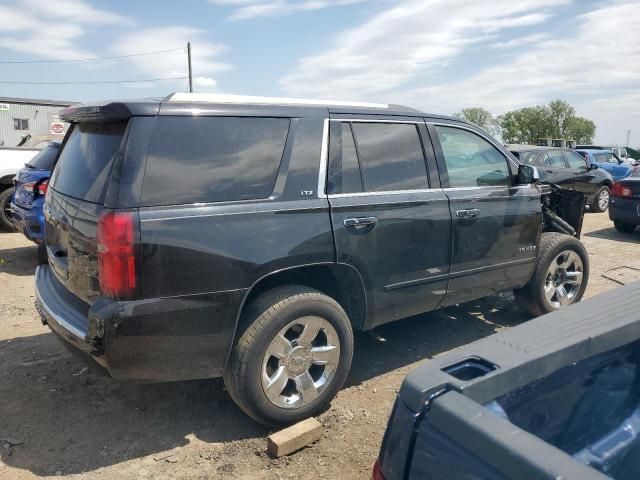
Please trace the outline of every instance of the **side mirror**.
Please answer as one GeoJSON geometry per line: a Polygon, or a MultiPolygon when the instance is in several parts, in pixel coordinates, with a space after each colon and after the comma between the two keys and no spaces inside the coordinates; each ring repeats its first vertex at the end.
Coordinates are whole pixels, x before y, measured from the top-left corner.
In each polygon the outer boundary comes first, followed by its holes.
{"type": "Polygon", "coordinates": [[[535,183],[539,182],[540,178],[538,170],[535,166],[520,164],[518,170],[517,178],[518,184],[528,184],[535,183]]]}
{"type": "Polygon", "coordinates": [[[589,169],[592,170],[598,169],[599,168],[597,164],[593,163],[590,163],[589,165],[589,169]]]}

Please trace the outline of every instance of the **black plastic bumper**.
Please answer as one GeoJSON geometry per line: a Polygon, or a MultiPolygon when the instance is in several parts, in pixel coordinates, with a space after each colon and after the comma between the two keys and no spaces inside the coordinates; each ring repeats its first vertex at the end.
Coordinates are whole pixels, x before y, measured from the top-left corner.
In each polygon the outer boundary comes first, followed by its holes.
{"type": "Polygon", "coordinates": [[[87,356],[90,364],[96,363],[115,380],[133,382],[157,382],[217,377],[222,375],[228,353],[233,341],[238,311],[246,291],[240,290],[166,298],[159,298],[130,301],[115,301],[99,297],[91,306],[69,292],[54,276],[47,264],[36,269],[36,306],[43,320],[70,348],[87,356]]]}

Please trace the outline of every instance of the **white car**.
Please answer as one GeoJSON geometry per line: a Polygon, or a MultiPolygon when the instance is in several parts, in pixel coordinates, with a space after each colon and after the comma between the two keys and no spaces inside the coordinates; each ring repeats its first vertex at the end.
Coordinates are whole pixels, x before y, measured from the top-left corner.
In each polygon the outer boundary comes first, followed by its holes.
{"type": "Polygon", "coordinates": [[[627,151],[625,147],[611,147],[611,150],[624,162],[630,164],[634,166],[640,165],[639,161],[629,156],[627,151]]]}
{"type": "Polygon", "coordinates": [[[0,147],[0,227],[10,231],[14,229],[11,219],[9,207],[14,190],[13,180],[19,170],[35,156],[41,150],[35,148],[13,147],[0,147]]]}

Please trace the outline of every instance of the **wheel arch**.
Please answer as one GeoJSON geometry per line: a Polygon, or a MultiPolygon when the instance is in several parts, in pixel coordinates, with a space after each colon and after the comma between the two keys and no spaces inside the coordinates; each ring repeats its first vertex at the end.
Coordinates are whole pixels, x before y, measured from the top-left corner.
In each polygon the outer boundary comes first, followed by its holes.
{"type": "Polygon", "coordinates": [[[241,331],[241,319],[243,311],[250,302],[262,293],[275,288],[288,285],[299,285],[313,288],[329,296],[339,303],[347,314],[353,330],[362,330],[366,323],[367,301],[364,282],[359,272],[351,265],[339,263],[320,263],[301,266],[291,267],[266,274],[253,283],[246,293],[240,305],[236,318],[233,339],[228,351],[225,363],[225,369],[232,349],[236,343],[241,331]]]}

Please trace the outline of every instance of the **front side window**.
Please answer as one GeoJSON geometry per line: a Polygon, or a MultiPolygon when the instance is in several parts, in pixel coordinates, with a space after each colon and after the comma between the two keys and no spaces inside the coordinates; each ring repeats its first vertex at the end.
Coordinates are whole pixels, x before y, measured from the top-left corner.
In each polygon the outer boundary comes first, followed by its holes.
{"type": "Polygon", "coordinates": [[[29,128],[29,124],[28,119],[20,118],[14,118],[14,129],[17,130],[28,130],[29,128]]]}
{"type": "Polygon", "coordinates": [[[365,190],[370,192],[419,189],[428,188],[426,163],[417,127],[415,124],[377,123],[352,123],[352,127],[355,138],[357,150],[362,170],[365,190]]]}
{"type": "Polygon", "coordinates": [[[587,167],[586,163],[583,157],[576,153],[571,151],[565,151],[564,153],[571,169],[578,170],[586,171],[587,167]]]}
{"type": "Polygon", "coordinates": [[[160,116],[150,145],[142,193],[142,205],[147,206],[234,201],[266,198],[272,193],[283,154],[290,124],[289,118],[225,117],[180,117],[160,116]]]}
{"type": "Polygon", "coordinates": [[[470,131],[452,127],[435,126],[441,144],[449,178],[450,187],[506,186],[511,186],[510,174],[506,157],[490,143],[478,135],[470,131]]]}
{"type": "Polygon", "coordinates": [[[567,168],[564,158],[560,150],[552,150],[547,152],[547,158],[551,167],[558,168],[567,168]]]}

